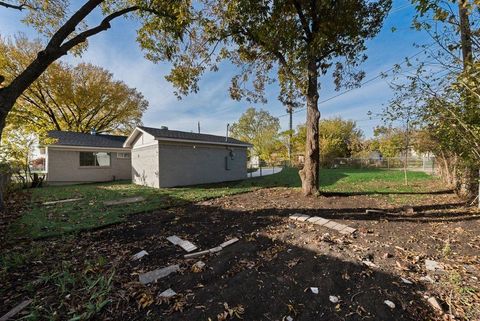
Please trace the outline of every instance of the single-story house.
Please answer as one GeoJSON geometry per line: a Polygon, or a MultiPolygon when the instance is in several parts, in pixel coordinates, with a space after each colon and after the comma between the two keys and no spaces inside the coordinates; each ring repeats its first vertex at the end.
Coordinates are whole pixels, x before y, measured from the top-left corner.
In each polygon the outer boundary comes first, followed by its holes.
{"type": "Polygon", "coordinates": [[[93,182],[100,182],[116,180],[123,180],[131,178],[131,156],[130,149],[122,146],[128,137],[90,133],[83,133],[63,131],[50,131],[48,134],[49,138],[55,139],[53,143],[45,147],[46,169],[46,182],[49,184],[71,184],[93,182]]]}
{"type": "Polygon", "coordinates": [[[167,127],[153,128],[138,126],[123,144],[124,148],[131,149],[132,155],[132,181],[137,184],[155,187],[171,187],[239,180],[247,178],[247,149],[252,145],[229,137],[169,130],[167,127]]]}

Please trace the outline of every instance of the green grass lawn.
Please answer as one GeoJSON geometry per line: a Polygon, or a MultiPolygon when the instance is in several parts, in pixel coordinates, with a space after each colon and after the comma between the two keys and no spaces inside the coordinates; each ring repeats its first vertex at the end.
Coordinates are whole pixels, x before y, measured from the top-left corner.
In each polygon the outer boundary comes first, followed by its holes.
{"type": "MultiPolygon", "coordinates": [[[[128,182],[116,182],[67,186],[47,187],[31,190],[31,200],[22,216],[12,227],[11,232],[14,236],[31,237],[36,238],[56,235],[99,227],[123,221],[127,215],[180,205],[182,204],[251,191],[258,188],[273,187],[301,187],[297,169],[287,168],[277,174],[236,182],[180,188],[170,188],[158,189],[135,185],[128,182]],[[104,206],[103,201],[113,200],[140,195],[146,198],[144,202],[112,206],[104,206]],[[82,200],[70,203],[59,204],[44,206],[43,202],[71,198],[82,198],[82,200]]],[[[395,193],[428,192],[431,188],[434,178],[422,172],[408,172],[409,186],[403,184],[404,175],[402,171],[393,171],[370,169],[322,169],[320,173],[321,190],[325,192],[342,192],[395,193]]]]}

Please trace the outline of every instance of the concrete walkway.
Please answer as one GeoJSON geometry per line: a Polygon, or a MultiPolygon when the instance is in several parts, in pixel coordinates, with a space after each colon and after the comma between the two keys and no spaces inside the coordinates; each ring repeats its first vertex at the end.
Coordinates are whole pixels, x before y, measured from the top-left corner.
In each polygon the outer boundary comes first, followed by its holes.
{"type": "Polygon", "coordinates": [[[266,176],[274,174],[281,172],[283,168],[281,167],[265,167],[267,168],[258,169],[257,171],[246,174],[249,175],[246,177],[250,178],[255,177],[266,176]]]}

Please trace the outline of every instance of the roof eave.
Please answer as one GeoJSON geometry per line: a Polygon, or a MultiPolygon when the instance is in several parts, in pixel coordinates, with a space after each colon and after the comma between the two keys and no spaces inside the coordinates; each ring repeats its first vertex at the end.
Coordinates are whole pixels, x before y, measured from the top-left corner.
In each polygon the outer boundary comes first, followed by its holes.
{"type": "Polygon", "coordinates": [[[137,126],[129,136],[128,136],[123,145],[124,148],[132,148],[132,146],[131,146],[137,134],[138,133],[140,132],[144,134],[148,134],[147,132],[138,127],[137,126]]]}
{"type": "Polygon", "coordinates": [[[185,142],[184,143],[204,144],[217,145],[225,146],[244,147],[249,148],[254,146],[250,144],[241,144],[225,142],[215,142],[204,140],[198,140],[180,139],[174,138],[158,137],[154,137],[155,140],[160,141],[185,142]]]}
{"type": "Polygon", "coordinates": [[[45,146],[49,148],[52,147],[56,148],[73,149],[88,149],[107,150],[113,150],[117,151],[126,150],[130,150],[130,148],[126,147],[108,147],[102,146],[82,145],[66,145],[54,144],[50,144],[50,145],[45,146]]]}

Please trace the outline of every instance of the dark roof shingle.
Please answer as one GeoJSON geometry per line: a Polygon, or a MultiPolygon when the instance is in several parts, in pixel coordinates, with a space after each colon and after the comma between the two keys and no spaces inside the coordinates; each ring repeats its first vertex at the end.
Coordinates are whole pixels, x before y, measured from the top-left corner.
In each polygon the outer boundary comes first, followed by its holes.
{"type": "Polygon", "coordinates": [[[73,146],[95,147],[112,148],[122,148],[125,141],[128,138],[124,136],[107,135],[103,134],[91,134],[75,132],[63,131],[49,131],[47,135],[51,138],[55,138],[57,140],[52,145],[73,146]]]}
{"type": "Polygon", "coordinates": [[[154,128],[149,127],[139,126],[140,129],[157,138],[166,138],[175,139],[190,140],[202,142],[225,143],[239,145],[250,145],[249,143],[243,142],[239,140],[229,137],[227,142],[225,136],[220,136],[207,134],[203,134],[188,132],[174,130],[154,128]]]}

